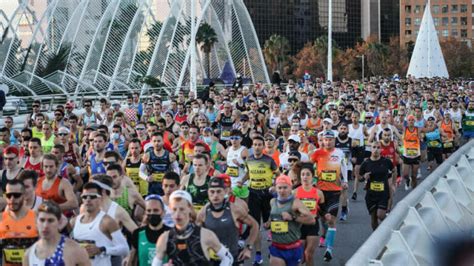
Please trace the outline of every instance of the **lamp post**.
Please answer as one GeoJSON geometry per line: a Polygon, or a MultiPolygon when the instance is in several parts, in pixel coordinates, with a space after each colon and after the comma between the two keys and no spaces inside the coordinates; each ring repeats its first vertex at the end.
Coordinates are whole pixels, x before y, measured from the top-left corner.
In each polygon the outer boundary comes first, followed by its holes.
{"type": "Polygon", "coordinates": [[[190,81],[190,91],[193,92],[195,97],[197,96],[196,85],[197,81],[196,74],[196,51],[197,47],[196,40],[196,30],[195,9],[195,0],[191,0],[191,15],[190,13],[191,19],[191,39],[190,41],[191,49],[190,76],[191,74],[190,81]]]}
{"type": "Polygon", "coordinates": [[[333,79],[332,62],[332,0],[328,0],[328,46],[327,65],[327,72],[328,70],[327,76],[327,80],[331,81],[331,83],[333,79]]]}
{"type": "Polygon", "coordinates": [[[365,77],[365,55],[363,54],[359,56],[355,56],[358,58],[361,58],[362,62],[362,83],[365,77]]]}

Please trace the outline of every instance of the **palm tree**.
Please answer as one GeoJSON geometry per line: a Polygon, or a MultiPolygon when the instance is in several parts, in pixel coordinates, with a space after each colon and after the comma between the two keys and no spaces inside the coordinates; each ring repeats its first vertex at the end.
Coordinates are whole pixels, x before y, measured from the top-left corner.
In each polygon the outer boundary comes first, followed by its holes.
{"type": "Polygon", "coordinates": [[[51,52],[48,53],[45,65],[44,65],[40,63],[37,68],[37,75],[40,77],[44,77],[59,70],[63,70],[66,68],[71,47],[70,45],[63,45],[58,51],[57,53],[51,52]]]}
{"type": "Polygon", "coordinates": [[[212,27],[212,26],[205,22],[200,25],[196,35],[196,42],[200,44],[201,45],[201,49],[202,51],[206,56],[207,77],[210,78],[210,62],[211,64],[210,54],[213,47],[218,41],[217,35],[215,31],[212,27]]]}
{"type": "Polygon", "coordinates": [[[282,66],[281,68],[283,62],[287,61],[290,48],[288,39],[282,36],[277,34],[272,34],[269,39],[265,41],[263,53],[264,53],[266,61],[269,67],[273,71],[282,71],[282,66]]]}

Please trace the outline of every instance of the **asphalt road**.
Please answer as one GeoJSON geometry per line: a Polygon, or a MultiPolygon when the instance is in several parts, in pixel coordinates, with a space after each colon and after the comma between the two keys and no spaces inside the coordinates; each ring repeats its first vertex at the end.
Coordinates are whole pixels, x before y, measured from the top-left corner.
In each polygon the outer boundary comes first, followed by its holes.
{"type": "MultiPolygon", "coordinates": [[[[333,259],[329,262],[325,262],[322,257],[326,249],[317,247],[314,264],[317,265],[344,265],[350,258],[372,233],[372,229],[370,223],[370,218],[365,203],[365,191],[359,185],[358,193],[358,197],[356,201],[349,199],[349,212],[347,220],[343,222],[339,221],[336,226],[337,230],[333,252],[333,259]]],[[[262,252],[264,255],[264,265],[269,265],[268,252],[269,241],[266,241],[267,237],[266,233],[262,232],[263,245],[262,252]]],[[[401,184],[397,189],[395,195],[395,204],[408,194],[411,191],[405,191],[403,180],[401,184]]],[[[248,262],[244,265],[248,266],[252,265],[253,260],[248,262]]],[[[350,181],[350,190],[352,193],[352,181],[350,181]]],[[[422,171],[424,177],[426,176],[426,172],[422,171]]],[[[420,183],[421,179],[417,181],[420,183]]]]}

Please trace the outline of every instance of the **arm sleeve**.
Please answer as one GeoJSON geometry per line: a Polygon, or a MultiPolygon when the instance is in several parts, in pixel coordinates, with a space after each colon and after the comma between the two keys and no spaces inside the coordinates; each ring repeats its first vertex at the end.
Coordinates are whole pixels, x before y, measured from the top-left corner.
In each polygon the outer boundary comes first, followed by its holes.
{"type": "Polygon", "coordinates": [[[112,246],[107,246],[106,249],[106,254],[108,255],[121,256],[127,256],[129,252],[129,247],[126,239],[119,229],[111,234],[112,240],[112,246]]]}
{"type": "Polygon", "coordinates": [[[155,256],[153,259],[152,264],[152,266],[161,266],[163,265],[163,261],[159,259],[155,256]]]}
{"type": "Polygon", "coordinates": [[[179,176],[180,174],[180,169],[178,161],[174,161],[171,165],[172,168],[174,172],[178,174],[179,176]]]}
{"type": "Polygon", "coordinates": [[[341,151],[343,158],[341,161],[341,168],[342,182],[348,183],[346,182],[348,182],[347,171],[347,163],[345,158],[345,154],[341,151]]]}
{"type": "Polygon", "coordinates": [[[132,234],[131,240],[130,242],[131,246],[137,250],[138,250],[138,238],[139,228],[135,230],[134,230],[132,234]]]}
{"type": "Polygon", "coordinates": [[[232,265],[233,263],[233,259],[232,255],[228,252],[230,251],[222,245],[221,244],[221,248],[216,254],[221,260],[220,266],[225,266],[232,265]]]}
{"type": "Polygon", "coordinates": [[[147,166],[143,163],[141,163],[139,169],[139,177],[144,180],[147,181],[147,176],[148,178],[146,167],[147,166]]]}

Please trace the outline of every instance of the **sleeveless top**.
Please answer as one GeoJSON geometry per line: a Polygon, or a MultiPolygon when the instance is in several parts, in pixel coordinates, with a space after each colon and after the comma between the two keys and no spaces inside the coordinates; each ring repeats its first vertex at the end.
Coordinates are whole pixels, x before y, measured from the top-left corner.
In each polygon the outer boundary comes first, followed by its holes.
{"type": "Polygon", "coordinates": [[[83,119],[83,124],[86,126],[91,124],[95,124],[97,119],[94,112],[92,112],[92,113],[89,117],[86,112],[85,114],[84,112],[83,119]]]}
{"type": "Polygon", "coordinates": [[[189,180],[186,190],[191,194],[195,211],[198,212],[208,201],[208,184],[210,180],[210,176],[206,176],[206,179],[203,185],[199,186],[195,185],[194,183],[194,179],[195,175],[191,173],[189,180]]]}
{"type": "Polygon", "coordinates": [[[113,218],[114,220],[116,217],[116,213],[118,205],[119,206],[117,202],[112,201],[109,207],[106,212],[106,214],[113,218]]]}
{"type": "Polygon", "coordinates": [[[59,193],[59,188],[61,180],[61,178],[60,177],[56,177],[53,184],[52,185],[48,190],[43,190],[42,185],[46,177],[41,177],[38,181],[36,189],[36,194],[45,200],[51,200],[59,204],[66,202],[66,199],[62,197],[59,193]]]}
{"type": "Polygon", "coordinates": [[[175,228],[173,228],[169,231],[169,235],[167,244],[166,249],[166,253],[172,262],[176,266],[201,266],[212,265],[207,259],[202,248],[201,243],[201,227],[195,226],[192,233],[188,238],[184,239],[179,239],[178,234],[175,228]]]}
{"type": "Polygon", "coordinates": [[[54,145],[55,137],[56,136],[52,135],[46,141],[46,137],[44,134],[43,137],[40,138],[41,142],[41,145],[43,153],[50,153],[54,145]]]}
{"type": "Polygon", "coordinates": [[[39,259],[36,255],[36,249],[37,243],[34,244],[31,249],[29,255],[29,264],[35,266],[39,265],[50,266],[65,266],[64,257],[63,259],[64,248],[66,237],[62,234],[61,237],[60,242],[59,242],[55,251],[52,256],[46,259],[39,259]]]}
{"type": "MultiPolygon", "coordinates": [[[[15,176],[13,179],[8,179],[7,175],[7,171],[5,168],[2,173],[1,180],[1,187],[3,192],[5,193],[6,191],[6,185],[9,180],[12,180],[16,178],[15,176]]],[[[21,167],[17,174],[16,176],[17,176],[23,171],[23,167],[22,169],[21,167]]]]}
{"type": "Polygon", "coordinates": [[[234,221],[230,205],[228,202],[225,202],[226,207],[223,211],[223,213],[219,218],[215,218],[212,213],[211,207],[209,205],[206,209],[206,214],[203,226],[204,227],[214,232],[218,238],[221,243],[228,248],[234,259],[237,259],[239,248],[238,244],[239,238],[239,232],[234,221]]]}
{"type": "Polygon", "coordinates": [[[142,196],[146,195],[148,192],[148,181],[144,180],[139,177],[139,168],[141,163],[141,159],[139,159],[137,163],[132,163],[131,159],[127,157],[125,164],[125,170],[126,174],[132,181],[139,192],[142,196]]]}
{"type": "Polygon", "coordinates": [[[129,204],[129,195],[128,188],[125,186],[124,185],[121,196],[112,200],[115,201],[115,202],[126,210],[128,214],[130,214],[132,213],[132,209],[129,204]]]}
{"type": "Polygon", "coordinates": [[[16,265],[21,264],[26,249],[32,245],[37,239],[38,235],[35,220],[35,212],[29,209],[25,216],[18,220],[12,218],[7,211],[2,213],[2,220],[0,223],[0,237],[2,244],[2,253],[5,260],[5,265],[16,265]]]}
{"type": "Polygon", "coordinates": [[[352,139],[352,143],[351,144],[352,148],[359,149],[363,147],[364,145],[364,137],[363,126],[362,124],[358,124],[358,128],[354,128],[354,126],[353,124],[349,124],[348,127],[348,136],[352,139]]]}
{"type": "Polygon", "coordinates": [[[240,167],[233,162],[234,159],[238,161],[240,165],[243,165],[244,163],[242,156],[241,157],[242,152],[245,148],[246,147],[242,146],[236,150],[231,146],[230,145],[228,152],[226,161],[227,163],[226,175],[227,174],[231,177],[232,187],[236,186],[237,181],[241,180],[244,177],[245,173],[245,168],[240,167]]]}
{"type": "Polygon", "coordinates": [[[282,207],[279,207],[276,199],[272,202],[270,216],[271,222],[272,242],[280,244],[289,244],[299,240],[301,236],[301,224],[293,220],[291,221],[284,221],[281,215],[284,211],[291,215],[295,215],[292,209],[292,207],[294,200],[294,196],[290,201],[286,202],[282,207]]]}
{"type": "Polygon", "coordinates": [[[230,136],[233,126],[232,116],[226,116],[223,114],[222,114],[220,122],[219,121],[221,133],[220,136],[220,140],[221,140],[225,141],[230,140],[230,136]]]}
{"type": "Polygon", "coordinates": [[[74,152],[74,148],[73,143],[69,143],[68,147],[68,151],[65,152],[63,158],[64,161],[74,166],[75,167],[79,166],[76,156],[74,152]]]}
{"type": "Polygon", "coordinates": [[[89,167],[90,175],[105,174],[106,172],[106,168],[102,160],[98,162],[96,160],[96,154],[94,153],[92,153],[89,160],[90,164],[89,167]]]}
{"type": "Polygon", "coordinates": [[[453,141],[454,137],[453,123],[452,120],[448,123],[445,123],[445,122],[444,118],[441,123],[441,127],[446,135],[447,135],[446,140],[447,141],[453,141]]]}
{"type": "Polygon", "coordinates": [[[415,127],[413,132],[409,130],[408,126],[404,132],[404,138],[403,142],[404,146],[404,150],[403,155],[406,157],[410,158],[414,158],[420,156],[420,140],[418,136],[418,128],[415,127]]]}
{"type": "Polygon", "coordinates": [[[312,186],[310,190],[306,191],[303,187],[304,186],[299,186],[296,190],[295,196],[296,198],[301,200],[301,201],[315,217],[317,215],[319,208],[319,203],[320,199],[318,194],[318,190],[316,187],[312,186]]]}
{"type": "Polygon", "coordinates": [[[41,163],[41,161],[36,164],[32,164],[30,161],[30,160],[31,157],[29,155],[26,159],[26,161],[24,167],[25,170],[33,170],[37,172],[39,177],[43,176],[44,174],[41,163]]]}
{"type": "Polygon", "coordinates": [[[382,157],[384,157],[388,159],[392,162],[393,166],[395,166],[397,165],[396,154],[397,150],[395,146],[393,141],[391,141],[388,145],[384,145],[383,142],[379,142],[381,143],[381,150],[380,152],[382,157]]]}
{"type": "Polygon", "coordinates": [[[162,156],[157,156],[152,148],[148,151],[149,157],[149,162],[146,164],[148,172],[152,175],[153,179],[153,182],[159,182],[161,183],[165,173],[169,171],[171,162],[170,161],[170,153],[166,150],[164,150],[164,152],[162,156]]]}
{"type": "MultiPolygon", "coordinates": [[[[103,218],[106,214],[102,211],[100,211],[92,222],[84,224],[80,222],[84,215],[80,214],[76,219],[72,233],[74,240],[78,242],[83,247],[89,244],[94,243],[97,247],[108,246],[112,246],[112,242],[100,229],[100,224],[103,218]]],[[[93,266],[111,266],[111,259],[110,255],[101,254],[91,258],[91,262],[93,266]]]]}
{"type": "Polygon", "coordinates": [[[437,127],[433,131],[429,132],[426,133],[425,136],[427,142],[427,146],[431,148],[440,148],[442,147],[440,131],[437,127]]]}

